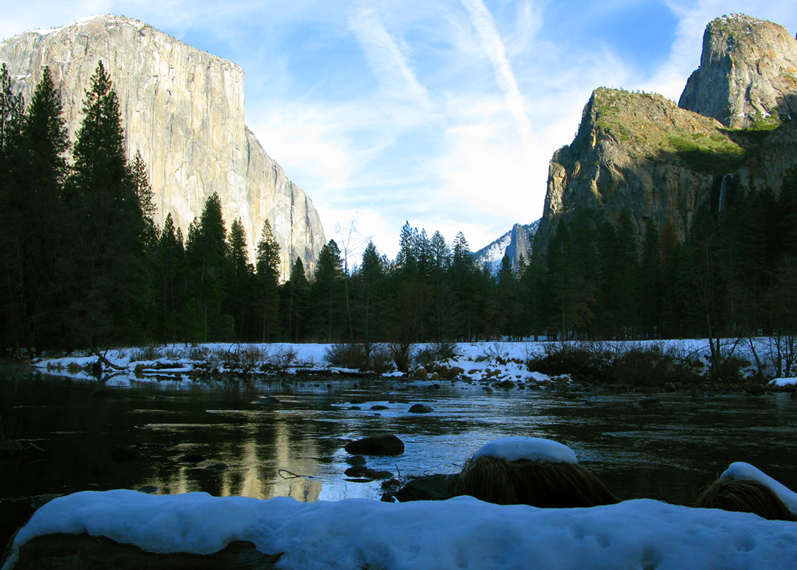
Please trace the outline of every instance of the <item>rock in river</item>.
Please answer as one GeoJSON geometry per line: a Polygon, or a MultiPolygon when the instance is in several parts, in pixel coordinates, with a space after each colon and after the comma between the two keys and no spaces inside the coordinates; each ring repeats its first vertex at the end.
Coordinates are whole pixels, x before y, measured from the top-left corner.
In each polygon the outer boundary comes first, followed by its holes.
{"type": "Polygon", "coordinates": [[[390,434],[382,434],[384,435],[373,436],[350,442],[345,446],[345,450],[354,455],[401,455],[404,451],[404,444],[397,436],[390,434]]]}

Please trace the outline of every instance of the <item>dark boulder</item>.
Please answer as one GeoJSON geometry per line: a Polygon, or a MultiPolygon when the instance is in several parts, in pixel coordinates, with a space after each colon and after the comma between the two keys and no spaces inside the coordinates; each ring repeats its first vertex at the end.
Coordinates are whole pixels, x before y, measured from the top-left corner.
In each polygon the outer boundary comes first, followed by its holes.
{"type": "Polygon", "coordinates": [[[416,478],[412,479],[394,494],[395,498],[401,502],[424,500],[445,500],[454,497],[456,492],[457,483],[459,476],[455,474],[453,475],[434,475],[416,478]]]}
{"type": "Polygon", "coordinates": [[[659,400],[652,398],[642,398],[637,404],[643,409],[651,409],[660,408],[664,405],[659,400]]]}
{"type": "Polygon", "coordinates": [[[434,409],[424,404],[415,404],[407,411],[410,413],[414,413],[421,414],[430,413],[434,411],[434,409]]]}
{"type": "Polygon", "coordinates": [[[404,451],[404,444],[397,436],[390,434],[373,436],[350,442],[345,446],[345,450],[354,455],[401,455],[404,451]]]}

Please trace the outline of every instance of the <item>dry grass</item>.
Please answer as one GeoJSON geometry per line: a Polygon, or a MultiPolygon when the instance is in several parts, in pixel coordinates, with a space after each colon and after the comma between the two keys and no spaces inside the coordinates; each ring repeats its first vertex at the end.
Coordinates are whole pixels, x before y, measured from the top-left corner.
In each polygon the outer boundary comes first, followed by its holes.
{"type": "Polygon", "coordinates": [[[521,460],[515,462],[484,456],[476,460],[470,459],[466,463],[460,476],[457,493],[461,495],[469,495],[484,501],[497,504],[526,504],[542,508],[568,508],[589,507],[620,502],[605,486],[600,480],[584,468],[576,464],[521,460]]]}
{"type": "Polygon", "coordinates": [[[797,521],[797,516],[793,514],[773,491],[763,484],[753,481],[726,479],[720,478],[713,483],[698,497],[695,507],[702,508],[715,508],[730,511],[754,513],[768,520],[778,520],[797,521]]]}

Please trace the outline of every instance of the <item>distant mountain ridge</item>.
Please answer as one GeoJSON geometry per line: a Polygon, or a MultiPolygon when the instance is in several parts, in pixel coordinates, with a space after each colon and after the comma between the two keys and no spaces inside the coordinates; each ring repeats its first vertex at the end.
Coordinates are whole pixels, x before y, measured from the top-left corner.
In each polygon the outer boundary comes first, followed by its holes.
{"type": "Polygon", "coordinates": [[[251,262],[265,219],[269,220],[281,251],[281,274],[286,279],[296,257],[301,257],[307,270],[313,269],[317,254],[326,241],[320,219],[311,199],[287,178],[281,167],[267,154],[245,122],[243,70],[235,64],[185,44],[137,20],[115,16],[95,16],[58,29],[29,31],[0,43],[0,62],[6,63],[18,89],[29,102],[45,66],[49,67],[61,99],[70,139],[74,142],[81,121],[83,97],[99,61],[103,62],[118,97],[129,157],[139,150],[148,167],[161,225],[168,212],[186,236],[190,222],[201,213],[206,199],[215,192],[219,193],[228,230],[234,218],[240,218],[246,231],[251,262]]]}
{"type": "Polygon", "coordinates": [[[577,135],[571,144],[556,151],[550,161],[544,210],[534,245],[534,256],[544,256],[560,219],[570,222],[582,215],[595,228],[608,221],[616,223],[623,209],[628,210],[640,244],[647,220],[653,220],[660,230],[668,225],[680,242],[686,237],[697,211],[708,203],[714,212],[723,209],[726,199],[745,186],[757,191],[767,187],[778,193],[786,171],[797,164],[797,121],[791,119],[797,108],[797,41],[782,26],[739,14],[716,19],[706,27],[700,68],[692,74],[680,100],[680,107],[660,95],[603,88],[596,89],[585,107],[577,135]]]}
{"type": "Polygon", "coordinates": [[[521,256],[528,262],[531,256],[535,235],[539,227],[539,220],[526,225],[515,224],[511,230],[474,254],[474,260],[479,267],[488,266],[493,274],[497,274],[501,267],[502,259],[505,254],[509,256],[514,271],[517,272],[521,256]]]}

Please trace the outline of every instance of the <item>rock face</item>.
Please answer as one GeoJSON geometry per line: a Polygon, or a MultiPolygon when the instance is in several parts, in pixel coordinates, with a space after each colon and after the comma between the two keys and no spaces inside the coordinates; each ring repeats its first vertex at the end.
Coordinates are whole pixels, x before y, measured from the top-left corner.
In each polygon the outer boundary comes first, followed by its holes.
{"type": "MultiPolygon", "coordinates": [[[[714,64],[719,37],[740,22],[757,23],[750,28],[768,31],[733,35],[733,55],[766,53],[767,62],[786,60],[770,48],[745,44],[763,38],[778,37],[782,27],[736,15],[733,19],[714,20],[707,28],[701,69],[693,74],[681,100],[701,100],[700,107],[707,116],[681,108],[660,95],[599,88],[594,91],[584,110],[580,127],[573,143],[556,151],[550,163],[544,211],[534,243],[534,255],[544,255],[560,219],[570,222],[580,215],[595,227],[607,221],[616,223],[624,208],[630,212],[640,244],[647,220],[653,220],[661,231],[666,225],[680,242],[685,238],[697,211],[707,203],[715,213],[724,210],[740,187],[758,190],[768,187],[779,193],[785,171],[797,165],[797,121],[785,120],[785,105],[797,100],[797,84],[784,79],[770,107],[763,107],[766,84],[774,85],[772,66],[753,61],[743,65],[741,58],[727,63],[729,71],[745,68],[747,72],[719,74],[720,64],[714,64]],[[725,95],[739,90],[751,94],[724,115],[710,109],[723,109],[730,104],[725,95]],[[739,109],[744,109],[744,125],[754,124],[754,128],[730,128],[720,120],[742,119],[739,109]],[[758,109],[768,110],[771,115],[766,121],[760,118],[758,109]],[[744,77],[750,89],[742,88],[744,77]],[[754,75],[757,67],[765,72],[754,75]]],[[[791,49],[795,41],[786,34],[784,49],[791,49]]]]}
{"type": "Polygon", "coordinates": [[[250,261],[254,260],[254,246],[259,240],[264,221],[268,219],[281,248],[282,276],[286,278],[297,255],[310,270],[325,239],[320,220],[311,200],[287,178],[279,165],[268,156],[254,135],[245,125],[243,71],[235,64],[193,48],[139,21],[113,16],[100,16],[57,29],[28,32],[0,44],[0,61],[5,62],[19,90],[28,102],[45,66],[49,66],[60,94],[71,142],[75,140],[81,119],[84,95],[99,61],[103,62],[118,95],[129,157],[139,151],[147,164],[161,225],[169,211],[185,236],[190,222],[201,213],[206,199],[215,192],[219,193],[228,229],[234,218],[241,218],[250,244],[250,261]]]}
{"type": "Polygon", "coordinates": [[[502,259],[505,254],[509,256],[514,271],[517,271],[520,258],[523,257],[527,262],[530,258],[535,234],[539,226],[539,220],[527,225],[515,224],[511,230],[484,248],[474,253],[474,261],[480,266],[488,265],[494,275],[500,270],[502,259]]]}
{"type": "Polygon", "coordinates": [[[679,101],[680,107],[714,118],[731,128],[748,128],[772,120],[784,120],[797,115],[797,40],[782,26],[740,14],[714,19],[705,30],[700,67],[690,77],[679,101]]]}

